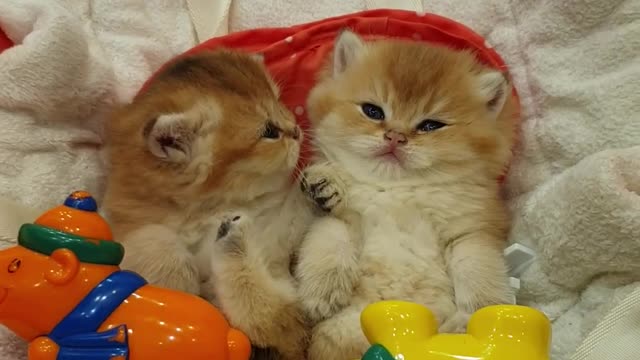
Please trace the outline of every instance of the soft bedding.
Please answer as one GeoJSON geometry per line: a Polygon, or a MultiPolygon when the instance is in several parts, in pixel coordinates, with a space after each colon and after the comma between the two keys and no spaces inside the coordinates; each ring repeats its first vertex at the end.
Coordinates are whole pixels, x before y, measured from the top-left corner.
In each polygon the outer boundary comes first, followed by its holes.
{"type": "MultiPolygon", "coordinates": [[[[189,15],[197,12],[200,25],[203,20],[196,1],[159,1],[95,0],[86,3],[69,0],[5,0],[0,3],[0,26],[15,45],[0,55],[0,192],[3,217],[0,239],[7,246],[18,223],[31,220],[32,209],[42,209],[58,203],[71,190],[83,188],[95,193],[99,201],[106,171],[101,160],[102,126],[114,105],[130,100],[142,84],[162,63],[214,34],[270,26],[287,26],[377,7],[397,7],[444,16],[467,25],[486,39],[486,46],[493,46],[507,63],[519,93],[522,106],[521,142],[505,185],[505,194],[513,213],[512,241],[531,247],[537,254],[535,261],[522,275],[518,302],[540,308],[553,320],[552,360],[569,359],[582,340],[615,305],[640,285],[640,100],[640,0],[498,0],[406,1],[318,0],[314,1],[258,0],[235,0],[222,12],[210,12],[226,18],[211,20],[228,28],[194,26],[189,15]]],[[[24,359],[24,344],[8,334],[0,334],[0,360],[24,359]]]]}

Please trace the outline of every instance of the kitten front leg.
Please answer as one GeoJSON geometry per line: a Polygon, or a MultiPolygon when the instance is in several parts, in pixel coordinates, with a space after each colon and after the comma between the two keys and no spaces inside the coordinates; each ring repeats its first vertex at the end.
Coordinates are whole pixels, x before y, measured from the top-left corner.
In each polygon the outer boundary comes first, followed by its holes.
{"type": "Polygon", "coordinates": [[[216,236],[216,241],[217,245],[222,252],[228,256],[242,256],[246,251],[246,232],[251,224],[251,222],[247,215],[237,212],[227,215],[223,215],[216,236]]]}
{"type": "Polygon", "coordinates": [[[360,326],[360,316],[367,304],[357,302],[346,307],[332,317],[325,320],[314,326],[312,330],[312,334],[308,351],[308,360],[345,360],[360,359],[370,346],[360,326]]]}
{"type": "Polygon", "coordinates": [[[353,292],[359,278],[359,271],[358,262],[360,249],[349,226],[341,220],[333,217],[324,217],[316,220],[312,225],[304,241],[299,253],[298,263],[295,271],[298,282],[298,292],[307,316],[315,323],[332,316],[350,303],[353,292]]]}
{"type": "Polygon", "coordinates": [[[125,249],[125,255],[121,265],[122,269],[134,271],[146,279],[150,284],[199,295],[200,289],[199,276],[195,258],[180,239],[178,234],[168,227],[157,224],[150,224],[142,227],[123,236],[122,243],[125,249]]]}
{"type": "Polygon", "coordinates": [[[510,303],[513,295],[513,290],[508,283],[508,270],[503,256],[502,241],[489,234],[480,232],[467,235],[455,241],[450,246],[448,257],[448,270],[453,282],[457,312],[444,321],[439,331],[446,332],[464,332],[470,316],[480,308],[490,305],[510,303]]]}
{"type": "Polygon", "coordinates": [[[321,210],[327,213],[338,214],[344,207],[345,193],[346,185],[344,180],[344,176],[340,176],[340,171],[334,167],[327,163],[313,164],[303,171],[300,185],[302,190],[311,201],[321,210]]]}
{"type": "Polygon", "coordinates": [[[255,254],[250,247],[247,238],[252,221],[245,214],[233,213],[224,217],[218,230],[215,251],[212,261],[212,283],[217,303],[232,325],[245,333],[254,345],[265,348],[275,348],[283,360],[299,360],[304,359],[308,331],[305,320],[300,309],[293,279],[275,278],[269,271],[264,258],[268,254],[255,254]]]}

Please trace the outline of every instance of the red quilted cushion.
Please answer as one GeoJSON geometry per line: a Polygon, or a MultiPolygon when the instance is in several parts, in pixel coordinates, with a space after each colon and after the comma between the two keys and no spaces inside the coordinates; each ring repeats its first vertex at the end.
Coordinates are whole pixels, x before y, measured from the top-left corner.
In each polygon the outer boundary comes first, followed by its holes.
{"type": "Polygon", "coordinates": [[[0,53],[1,53],[5,50],[13,46],[13,43],[6,35],[2,30],[0,27],[0,53]]]}

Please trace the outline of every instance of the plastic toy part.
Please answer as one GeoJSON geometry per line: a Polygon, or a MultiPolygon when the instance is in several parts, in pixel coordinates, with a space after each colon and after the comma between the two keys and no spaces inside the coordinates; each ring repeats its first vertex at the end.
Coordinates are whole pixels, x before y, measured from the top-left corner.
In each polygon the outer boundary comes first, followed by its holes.
{"type": "Polygon", "coordinates": [[[50,210],[37,219],[35,224],[24,224],[20,229],[17,246],[0,251],[0,322],[29,342],[29,360],[142,360],[149,359],[160,360],[179,359],[202,360],[249,360],[251,349],[249,341],[243,333],[232,328],[217,309],[197,296],[148,285],[145,280],[135,273],[120,270],[118,266],[124,255],[123,247],[112,240],[110,228],[98,214],[95,200],[87,192],[75,192],[69,196],[63,205],[50,210]]]}
{"type": "Polygon", "coordinates": [[[113,238],[110,227],[107,223],[97,212],[97,205],[94,199],[87,192],[81,191],[76,191],[69,196],[65,201],[63,205],[51,209],[36,219],[35,223],[44,227],[51,228],[67,233],[90,239],[112,241],[113,238]]]}
{"type": "Polygon", "coordinates": [[[549,350],[551,329],[549,321],[543,313],[531,308],[514,305],[500,305],[485,307],[473,314],[468,324],[467,334],[437,334],[437,322],[433,314],[424,306],[413,303],[397,301],[384,301],[369,305],[361,315],[361,325],[366,337],[373,346],[363,355],[362,360],[479,360],[549,360],[549,350]]]}
{"type": "Polygon", "coordinates": [[[508,264],[510,270],[510,274],[512,277],[519,278],[526,269],[532,264],[536,256],[535,251],[527,247],[518,243],[514,243],[505,249],[504,254],[508,264]]]}

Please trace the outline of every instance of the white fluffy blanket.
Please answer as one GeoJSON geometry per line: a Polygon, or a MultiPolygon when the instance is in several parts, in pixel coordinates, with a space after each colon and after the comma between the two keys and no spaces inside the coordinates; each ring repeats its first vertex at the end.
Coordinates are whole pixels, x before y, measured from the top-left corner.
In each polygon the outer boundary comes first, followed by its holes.
{"type": "Polygon", "coordinates": [[[15,199],[29,206],[46,207],[56,204],[72,189],[84,188],[99,195],[103,186],[103,172],[100,165],[99,150],[102,144],[101,128],[105,117],[116,103],[130,99],[145,79],[159,66],[169,58],[193,46],[195,42],[188,13],[181,2],[156,0],[150,1],[103,0],[82,1],[67,0],[2,0],[0,4],[0,26],[17,45],[0,54],[0,142],[0,195],[15,199]]]}
{"type": "MultiPolygon", "coordinates": [[[[0,26],[16,45],[0,55],[0,185],[0,204],[5,213],[0,214],[0,240],[8,236],[7,231],[17,232],[16,224],[34,219],[26,217],[39,211],[18,208],[8,199],[39,210],[59,204],[74,189],[87,189],[99,198],[102,194],[104,174],[100,153],[102,142],[102,125],[115,104],[129,100],[151,73],[167,60],[195,45],[195,38],[185,3],[172,0],[97,0],[87,1],[65,0],[1,0],[0,5],[0,26]]],[[[0,360],[15,360],[24,358],[24,344],[3,332],[0,336],[0,360]]]]}
{"type": "MultiPolygon", "coordinates": [[[[640,0],[453,0],[449,1],[343,0],[290,1],[284,0],[233,0],[228,23],[232,31],[265,26],[285,26],[389,4],[410,4],[406,7],[441,14],[468,25],[487,38],[509,63],[523,102],[522,144],[508,180],[508,197],[515,217],[511,239],[534,248],[539,253],[535,263],[523,274],[519,301],[543,309],[554,322],[553,360],[567,360],[581,340],[613,305],[640,282],[640,111],[640,0]]],[[[71,190],[85,188],[100,196],[104,173],[100,162],[101,126],[109,110],[118,102],[127,101],[151,72],[167,59],[194,45],[195,39],[183,1],[94,0],[86,3],[72,0],[4,0],[0,2],[0,25],[18,45],[0,56],[0,195],[39,208],[55,205],[71,190]]],[[[0,337],[0,360],[24,358],[24,344],[7,335],[0,337]]]]}

